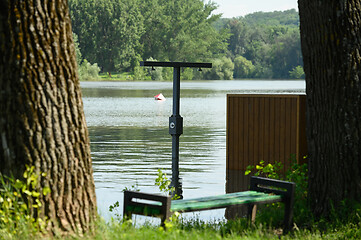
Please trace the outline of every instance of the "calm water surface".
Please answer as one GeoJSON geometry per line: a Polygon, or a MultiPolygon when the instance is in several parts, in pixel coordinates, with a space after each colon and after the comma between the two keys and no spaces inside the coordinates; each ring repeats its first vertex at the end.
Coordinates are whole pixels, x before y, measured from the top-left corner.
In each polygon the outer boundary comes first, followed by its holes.
{"type": "MultiPolygon", "coordinates": [[[[171,176],[171,137],[168,133],[168,119],[172,112],[172,82],[81,82],[85,113],[90,135],[94,175],[99,212],[106,219],[110,219],[109,206],[117,201],[122,204],[118,211],[122,212],[123,190],[136,184],[141,191],[150,192],[159,192],[154,184],[159,169],[171,176]],[[166,97],[166,101],[157,101],[152,97],[160,92],[166,97]]],[[[257,93],[262,94],[279,93],[296,94],[305,92],[305,81],[249,81],[215,81],[181,82],[181,100],[180,113],[184,120],[184,132],[180,139],[180,176],[182,180],[184,198],[191,198],[225,193],[226,153],[226,94],[232,93],[257,93]]],[[[202,219],[223,219],[225,210],[214,210],[195,214],[202,219]]],[[[186,213],[184,217],[193,217],[194,213],[186,213]]]]}

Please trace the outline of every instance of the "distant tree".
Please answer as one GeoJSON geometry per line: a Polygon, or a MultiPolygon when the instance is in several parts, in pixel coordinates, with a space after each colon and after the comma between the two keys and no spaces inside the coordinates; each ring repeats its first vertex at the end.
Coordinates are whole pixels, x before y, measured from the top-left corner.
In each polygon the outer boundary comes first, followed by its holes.
{"type": "Polygon", "coordinates": [[[304,73],[303,67],[302,66],[298,66],[294,68],[289,72],[290,79],[291,78],[292,79],[299,79],[304,78],[305,74],[304,73]]]}
{"type": "Polygon", "coordinates": [[[216,59],[212,61],[212,68],[203,70],[204,74],[204,76],[203,74],[204,79],[215,80],[231,80],[233,79],[233,75],[234,65],[230,58],[225,57],[221,57],[223,58],[216,59]]]}
{"type": "Polygon", "coordinates": [[[73,31],[78,35],[80,47],[84,58],[93,63],[97,63],[102,67],[104,71],[112,71],[129,70],[133,69],[135,65],[139,64],[137,60],[141,51],[140,38],[144,31],[143,20],[139,7],[139,0],[129,0],[125,1],[119,0],[69,0],[69,6],[72,18],[73,31]]]}
{"type": "Polygon", "coordinates": [[[231,35],[228,40],[228,56],[235,60],[235,56],[243,56],[255,66],[253,77],[260,78],[289,78],[289,72],[295,67],[302,64],[302,58],[298,25],[299,21],[298,14],[294,9],[282,12],[275,12],[265,13],[261,12],[247,15],[244,17],[230,19],[224,26],[228,29],[231,35]]]}
{"type": "Polygon", "coordinates": [[[79,72],[79,77],[80,81],[94,81],[99,80],[99,76],[100,68],[96,63],[93,64],[89,63],[85,58],[79,67],[78,66],[79,72]]]}
{"type": "Polygon", "coordinates": [[[249,14],[244,17],[243,16],[244,21],[251,25],[274,25],[272,26],[280,25],[298,27],[299,25],[299,18],[298,13],[295,9],[291,9],[289,10],[284,11],[264,12],[257,12],[249,14]]]}
{"type": "Polygon", "coordinates": [[[45,188],[51,188],[51,193],[41,197],[41,216],[35,217],[48,217],[50,221],[49,226],[52,230],[83,233],[91,229],[97,214],[92,164],[90,154],[90,145],[83,108],[70,20],[67,1],[63,0],[43,1],[35,0],[33,1],[0,1],[0,8],[0,136],[0,172],[6,175],[21,178],[26,165],[34,166],[36,173],[42,172],[47,174],[39,176],[40,188],[33,191],[40,192],[45,188]]]}
{"type": "MultiPolygon", "coordinates": [[[[155,81],[153,80],[163,80],[163,75],[162,77],[163,70],[162,72],[163,68],[159,67],[155,68],[149,67],[147,67],[148,73],[149,76],[150,74],[151,80],[155,81]]],[[[152,58],[152,57],[149,58],[145,60],[148,61],[157,61],[157,60],[152,58]]]]}
{"type": "Polygon", "coordinates": [[[253,71],[254,73],[255,68],[251,61],[248,60],[242,56],[239,56],[234,59],[234,78],[247,78],[252,77],[253,71]]]}
{"type": "Polygon", "coordinates": [[[332,208],[337,208],[344,200],[361,202],[361,85],[360,81],[361,77],[361,0],[343,0],[327,1],[299,0],[300,23],[302,48],[306,78],[307,108],[307,130],[309,173],[309,197],[312,209],[316,216],[328,216],[332,208]]]}
{"type": "Polygon", "coordinates": [[[79,76],[80,81],[97,80],[99,80],[99,75],[100,69],[97,63],[92,64],[87,61],[87,60],[82,58],[82,55],[80,49],[78,40],[78,36],[74,33],[73,32],[73,37],[75,49],[77,64],[79,76]]]}
{"type": "Polygon", "coordinates": [[[73,39],[75,50],[76,56],[77,66],[79,67],[83,59],[82,56],[79,45],[78,37],[77,34],[73,33],[73,39]]]}
{"type": "Polygon", "coordinates": [[[269,59],[269,63],[272,67],[273,74],[273,78],[282,78],[284,79],[289,77],[289,73],[295,67],[303,64],[302,57],[300,38],[299,29],[287,29],[287,31],[274,39],[275,41],[270,52],[268,53],[270,57],[269,59]]]}
{"type": "Polygon", "coordinates": [[[220,15],[216,15],[212,14],[216,8],[215,4],[211,2],[205,3],[201,0],[180,0],[176,1],[162,0],[141,0],[141,7],[144,18],[145,34],[142,35],[141,41],[144,50],[143,59],[151,57],[164,61],[196,61],[210,59],[215,55],[226,53],[228,34],[224,31],[219,32],[213,26],[214,22],[220,18],[220,15]]]}
{"type": "Polygon", "coordinates": [[[243,55],[246,53],[247,49],[246,49],[250,41],[250,30],[248,25],[243,21],[235,19],[231,19],[225,26],[230,31],[231,35],[228,40],[229,46],[228,44],[228,49],[231,54],[232,57],[239,55],[243,55]]]}

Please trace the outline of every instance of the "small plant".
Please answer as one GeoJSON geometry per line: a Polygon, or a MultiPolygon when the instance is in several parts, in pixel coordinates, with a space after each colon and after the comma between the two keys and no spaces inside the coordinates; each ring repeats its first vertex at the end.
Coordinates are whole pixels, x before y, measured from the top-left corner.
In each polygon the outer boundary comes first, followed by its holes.
{"type": "Polygon", "coordinates": [[[118,207],[119,209],[120,205],[119,201],[116,201],[115,203],[109,206],[109,211],[113,213],[115,215],[116,219],[118,219],[120,221],[122,220],[122,216],[120,212],[119,214],[118,207]]]}
{"type": "Polygon", "coordinates": [[[281,175],[282,175],[281,169],[283,169],[283,164],[280,162],[275,162],[274,164],[268,163],[266,166],[265,163],[262,159],[260,162],[260,163],[255,166],[247,166],[246,170],[245,175],[249,175],[251,173],[253,169],[256,169],[256,172],[253,174],[256,176],[261,176],[274,179],[281,179],[281,175]]]}
{"type": "Polygon", "coordinates": [[[24,179],[23,180],[15,179],[11,177],[4,176],[0,173],[0,230],[12,234],[18,233],[19,228],[24,224],[30,232],[35,233],[44,231],[47,224],[47,219],[40,218],[41,214],[41,208],[42,204],[40,199],[50,193],[50,188],[44,186],[40,192],[40,185],[39,179],[46,176],[45,172],[38,174],[34,172],[34,167],[26,166],[26,169],[23,175],[24,179]]]}
{"type": "Polygon", "coordinates": [[[168,194],[166,195],[173,195],[173,196],[172,199],[175,200],[179,199],[181,197],[176,194],[172,194],[175,192],[175,187],[172,187],[170,186],[171,182],[168,178],[166,174],[160,169],[158,169],[158,173],[157,176],[158,176],[155,181],[155,185],[159,187],[159,190],[163,193],[168,194]]]}
{"type": "Polygon", "coordinates": [[[134,191],[139,192],[140,191],[138,183],[136,182],[135,184],[130,187],[131,188],[126,187],[122,189],[122,192],[127,191],[134,191]]]}
{"type": "MultiPolygon", "coordinates": [[[[155,180],[155,185],[158,186],[160,192],[168,195],[172,195],[175,191],[175,187],[170,187],[171,182],[168,178],[166,173],[165,173],[160,169],[158,169],[157,177],[155,180]]],[[[109,206],[109,211],[115,214],[116,218],[120,220],[122,218],[121,214],[116,210],[120,207],[119,201],[116,201],[115,203],[109,206]]],[[[122,191],[140,191],[138,184],[136,183],[129,188],[125,187],[122,191]]],[[[175,218],[178,218],[179,214],[175,213],[172,217],[171,221],[175,221],[174,217],[175,218]]],[[[180,198],[177,194],[174,194],[172,198],[174,200],[176,200],[180,198]]]]}
{"type": "MultiPolygon", "coordinates": [[[[115,203],[109,206],[109,211],[113,213],[116,217],[116,218],[120,220],[121,219],[122,219],[121,215],[118,210],[118,209],[120,205],[119,201],[116,201],[115,203]]],[[[138,191],[136,192],[140,191],[139,187],[137,182],[129,188],[127,187],[123,188],[122,192],[127,191],[138,191]]]]}
{"type": "MultiPolygon", "coordinates": [[[[313,217],[307,201],[308,187],[308,169],[307,164],[298,164],[295,155],[291,155],[291,164],[290,168],[283,172],[283,164],[279,162],[272,164],[267,164],[266,166],[263,160],[255,166],[248,166],[245,172],[245,175],[249,175],[252,171],[256,170],[254,173],[255,176],[261,176],[269,178],[293,182],[296,184],[295,192],[294,215],[294,221],[301,225],[308,224],[313,217]]],[[[282,218],[278,209],[281,207],[281,204],[271,204],[276,207],[276,211],[263,211],[259,214],[259,218],[261,222],[269,220],[270,218],[275,219],[280,222],[282,218]]],[[[266,207],[270,207],[267,204],[266,207]]]]}

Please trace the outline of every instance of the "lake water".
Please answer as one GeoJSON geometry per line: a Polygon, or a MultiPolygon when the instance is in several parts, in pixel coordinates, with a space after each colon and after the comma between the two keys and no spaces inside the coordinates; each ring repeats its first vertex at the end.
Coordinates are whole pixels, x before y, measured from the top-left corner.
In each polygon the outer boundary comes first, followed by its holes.
{"type": "MultiPolygon", "coordinates": [[[[171,177],[171,137],[168,133],[168,119],[172,112],[172,82],[81,82],[85,113],[90,136],[94,175],[99,213],[106,219],[110,219],[109,206],[117,201],[120,203],[119,212],[122,212],[123,195],[122,190],[135,185],[142,191],[149,192],[158,192],[158,188],[154,185],[158,168],[171,177]],[[161,92],[165,97],[167,101],[157,101],[152,97],[161,92]]],[[[181,82],[181,98],[180,113],[184,121],[184,131],[180,138],[180,176],[183,188],[183,198],[187,198],[212,195],[225,193],[226,175],[226,94],[234,93],[257,94],[297,94],[305,92],[305,81],[280,81],[246,80],[234,81],[213,81],[181,82]]],[[[196,213],[200,219],[224,219],[224,210],[214,210],[196,213]]],[[[193,217],[194,213],[186,213],[183,217],[193,217]]]]}

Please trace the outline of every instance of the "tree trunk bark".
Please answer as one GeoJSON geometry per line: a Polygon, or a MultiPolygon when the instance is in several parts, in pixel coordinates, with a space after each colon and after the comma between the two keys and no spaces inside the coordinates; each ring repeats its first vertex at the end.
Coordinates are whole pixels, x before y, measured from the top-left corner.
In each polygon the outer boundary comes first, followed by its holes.
{"type": "Polygon", "coordinates": [[[0,133],[0,171],[7,175],[12,174],[16,177],[21,176],[26,164],[35,166],[36,171],[46,173],[46,177],[40,177],[41,186],[50,188],[52,192],[42,199],[43,205],[42,213],[50,219],[51,227],[65,231],[85,232],[91,228],[92,222],[96,216],[96,201],[88,133],[84,115],[77,69],[68,5],[66,0],[2,0],[0,4],[0,133]]]}
{"type": "Polygon", "coordinates": [[[307,107],[307,136],[309,156],[309,197],[312,209],[316,216],[327,216],[332,207],[337,205],[343,200],[361,200],[361,195],[361,66],[361,0],[355,0],[298,0],[299,5],[301,41],[306,79],[307,107]]]}

